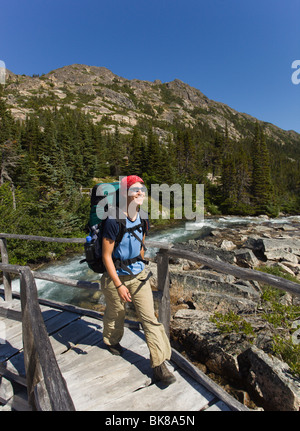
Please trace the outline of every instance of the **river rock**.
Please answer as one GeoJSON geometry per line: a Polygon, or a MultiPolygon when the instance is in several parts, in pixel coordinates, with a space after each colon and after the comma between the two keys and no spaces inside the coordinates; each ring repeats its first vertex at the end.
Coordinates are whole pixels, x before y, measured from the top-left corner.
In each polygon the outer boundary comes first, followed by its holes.
{"type": "Polygon", "coordinates": [[[230,251],[236,248],[236,243],[235,245],[232,241],[228,240],[223,240],[220,245],[220,248],[227,251],[230,251]]]}
{"type": "Polygon", "coordinates": [[[224,262],[231,263],[235,263],[235,256],[234,252],[223,249],[216,245],[208,242],[204,240],[189,240],[188,245],[184,244],[177,245],[184,249],[192,250],[206,256],[216,258],[224,262]]]}
{"type": "Polygon", "coordinates": [[[247,383],[250,390],[259,398],[261,403],[266,410],[287,411],[299,411],[300,407],[300,382],[293,377],[287,364],[274,357],[267,354],[254,346],[251,347],[238,356],[238,361],[241,373],[247,383]]]}
{"type": "Polygon", "coordinates": [[[196,293],[200,292],[205,293],[212,293],[212,292],[239,298],[244,298],[258,301],[260,296],[256,289],[250,284],[235,280],[228,282],[221,279],[217,279],[207,274],[203,274],[199,271],[192,271],[188,273],[185,271],[171,271],[170,276],[173,284],[179,285],[183,287],[185,292],[189,293],[192,292],[196,293]]]}
{"type": "Polygon", "coordinates": [[[244,267],[249,268],[253,268],[259,265],[259,261],[258,260],[254,254],[251,249],[245,248],[241,248],[235,252],[236,260],[238,265],[244,267]]]}
{"type": "Polygon", "coordinates": [[[262,239],[262,243],[263,251],[267,259],[277,260],[282,259],[294,261],[296,257],[297,261],[299,259],[295,256],[300,256],[300,239],[294,238],[288,238],[280,239],[262,239]]]}

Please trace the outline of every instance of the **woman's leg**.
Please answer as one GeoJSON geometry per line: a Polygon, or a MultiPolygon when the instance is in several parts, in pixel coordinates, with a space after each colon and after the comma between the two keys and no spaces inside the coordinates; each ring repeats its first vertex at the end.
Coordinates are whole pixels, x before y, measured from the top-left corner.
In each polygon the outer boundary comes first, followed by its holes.
{"type": "Polygon", "coordinates": [[[105,297],[106,306],[104,314],[103,322],[104,326],[103,333],[103,340],[105,344],[110,345],[115,345],[119,343],[123,335],[124,331],[125,310],[125,306],[121,301],[118,292],[113,283],[111,279],[107,274],[103,274],[101,281],[101,285],[102,291],[105,297]]]}
{"type": "Polygon", "coordinates": [[[152,367],[156,367],[166,360],[170,359],[171,355],[171,348],[169,340],[165,332],[164,326],[157,319],[154,312],[153,295],[148,275],[145,270],[138,275],[126,284],[126,285],[129,290],[139,319],[142,324],[150,354],[152,367]]]}

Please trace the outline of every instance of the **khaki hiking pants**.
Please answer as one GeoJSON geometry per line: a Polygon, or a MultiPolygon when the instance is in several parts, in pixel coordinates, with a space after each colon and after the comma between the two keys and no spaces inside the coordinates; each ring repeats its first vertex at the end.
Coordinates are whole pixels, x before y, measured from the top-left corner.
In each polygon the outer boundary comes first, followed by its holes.
{"type": "MultiPolygon", "coordinates": [[[[144,269],[141,273],[136,276],[127,275],[119,276],[120,280],[127,287],[130,292],[132,301],[135,307],[138,318],[142,325],[145,334],[146,342],[150,352],[151,367],[155,367],[159,365],[164,361],[170,359],[171,355],[171,349],[169,340],[165,332],[164,327],[157,319],[154,313],[153,295],[148,276],[144,269]]],[[[117,290],[108,274],[104,273],[101,279],[101,285],[102,291],[105,297],[106,305],[103,323],[104,321],[103,337],[104,343],[108,345],[114,345],[120,342],[124,332],[125,309],[125,305],[120,298],[117,290]]]]}

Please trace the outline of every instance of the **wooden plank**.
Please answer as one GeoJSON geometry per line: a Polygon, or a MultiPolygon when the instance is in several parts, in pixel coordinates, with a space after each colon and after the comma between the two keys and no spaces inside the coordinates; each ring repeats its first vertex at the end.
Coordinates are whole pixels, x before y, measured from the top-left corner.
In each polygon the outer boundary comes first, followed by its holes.
{"type": "Polygon", "coordinates": [[[100,346],[95,346],[89,350],[86,355],[79,355],[75,359],[73,355],[71,362],[67,361],[68,354],[63,355],[65,359],[63,364],[60,360],[59,363],[60,367],[65,377],[72,374],[81,373],[84,379],[86,379],[85,370],[89,368],[91,373],[94,373],[94,377],[101,376],[104,380],[107,376],[109,380],[116,372],[118,372],[123,369],[129,369],[133,365],[149,377],[151,377],[150,361],[142,355],[131,351],[126,351],[122,357],[113,355],[105,348],[101,348],[100,346]],[[82,371],[78,371],[81,367],[82,371]]]}
{"type": "Polygon", "coordinates": [[[249,409],[229,395],[228,393],[219,386],[207,376],[199,369],[197,368],[185,358],[178,352],[172,348],[172,361],[176,362],[180,368],[181,368],[187,373],[194,379],[213,393],[221,400],[226,404],[230,406],[231,410],[242,411],[249,411],[249,409]]]}
{"type": "Polygon", "coordinates": [[[99,377],[92,380],[94,381],[88,381],[88,385],[81,385],[80,389],[76,391],[76,386],[72,385],[69,390],[77,410],[90,410],[92,405],[96,406],[96,410],[100,410],[104,402],[111,401],[119,397],[123,394],[133,392],[150,383],[150,379],[141,372],[138,368],[132,365],[127,368],[121,368],[112,375],[108,376],[105,378],[99,377]],[[75,386],[75,391],[73,390],[75,386]]]}
{"type": "MultiPolygon", "coordinates": [[[[0,345],[0,361],[6,361],[5,364],[7,371],[23,378],[25,377],[24,355],[22,351],[23,347],[22,332],[22,328],[21,323],[18,323],[19,327],[12,329],[14,332],[8,332],[6,337],[8,340],[6,345],[0,345]],[[13,337],[10,335],[14,335],[13,337]]],[[[42,313],[44,321],[48,320],[60,313],[60,311],[51,309],[48,307],[42,306],[42,313]]],[[[8,328],[14,324],[14,321],[8,321],[8,328]]],[[[20,301],[17,302],[20,303],[20,301]]]]}
{"type": "Polygon", "coordinates": [[[3,317],[7,319],[16,320],[20,322],[22,319],[22,315],[21,311],[12,309],[6,308],[0,306],[0,315],[2,319],[3,317]]]}
{"type": "Polygon", "coordinates": [[[218,400],[215,404],[213,404],[206,409],[202,410],[205,411],[231,411],[231,408],[226,404],[222,401],[218,400]]]}
{"type": "Polygon", "coordinates": [[[93,405],[90,409],[93,409],[110,411],[114,410],[119,411],[133,410],[138,411],[186,411],[199,410],[215,397],[202,386],[196,382],[189,376],[181,370],[174,371],[169,363],[168,368],[173,372],[176,378],[176,382],[169,386],[165,387],[161,383],[153,384],[138,391],[129,393],[122,394],[118,399],[108,400],[100,406],[93,405]]]}
{"type": "Polygon", "coordinates": [[[23,347],[22,336],[22,323],[15,321],[9,321],[15,324],[11,324],[6,327],[5,335],[6,341],[4,344],[0,344],[0,363],[6,360],[10,357],[18,352],[23,347]]]}
{"type": "MultiPolygon", "coordinates": [[[[0,302],[1,308],[12,309],[16,310],[21,311],[21,304],[19,299],[14,298],[12,301],[2,301],[0,302]]],[[[2,290],[3,292],[3,289],[2,290]]]]}
{"type": "Polygon", "coordinates": [[[71,362],[78,359],[79,361],[84,360],[84,358],[89,352],[93,347],[97,346],[102,343],[102,334],[96,331],[92,331],[85,337],[86,338],[74,346],[65,353],[57,356],[57,361],[62,370],[64,366],[69,367],[71,362]]]}
{"type": "Polygon", "coordinates": [[[0,375],[4,376],[9,380],[14,381],[24,386],[26,386],[26,381],[25,374],[22,376],[17,373],[15,373],[5,368],[4,364],[0,363],[0,375]]]}
{"type": "MultiPolygon", "coordinates": [[[[66,326],[54,332],[50,338],[51,343],[56,356],[61,354],[72,348],[77,351],[80,351],[77,346],[79,342],[84,341],[91,333],[95,331],[95,327],[90,325],[82,319],[77,319],[66,326]]],[[[102,337],[101,333],[100,334],[99,330],[97,334],[100,340],[102,337]]]]}
{"type": "Polygon", "coordinates": [[[65,326],[74,321],[79,319],[79,317],[77,314],[66,311],[60,311],[53,317],[45,321],[46,328],[49,335],[58,331],[65,326]]]}

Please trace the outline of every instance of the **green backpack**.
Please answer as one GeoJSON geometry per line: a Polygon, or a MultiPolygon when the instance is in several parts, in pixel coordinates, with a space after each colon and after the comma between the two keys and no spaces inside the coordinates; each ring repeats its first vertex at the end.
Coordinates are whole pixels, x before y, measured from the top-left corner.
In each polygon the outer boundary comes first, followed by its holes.
{"type": "Polygon", "coordinates": [[[94,226],[102,222],[103,218],[104,211],[107,211],[109,206],[119,207],[119,200],[120,182],[113,182],[111,183],[99,183],[94,186],[91,193],[91,204],[90,215],[88,224],[90,229],[94,226]],[[106,198],[106,205],[98,205],[98,204],[106,198]]]}

